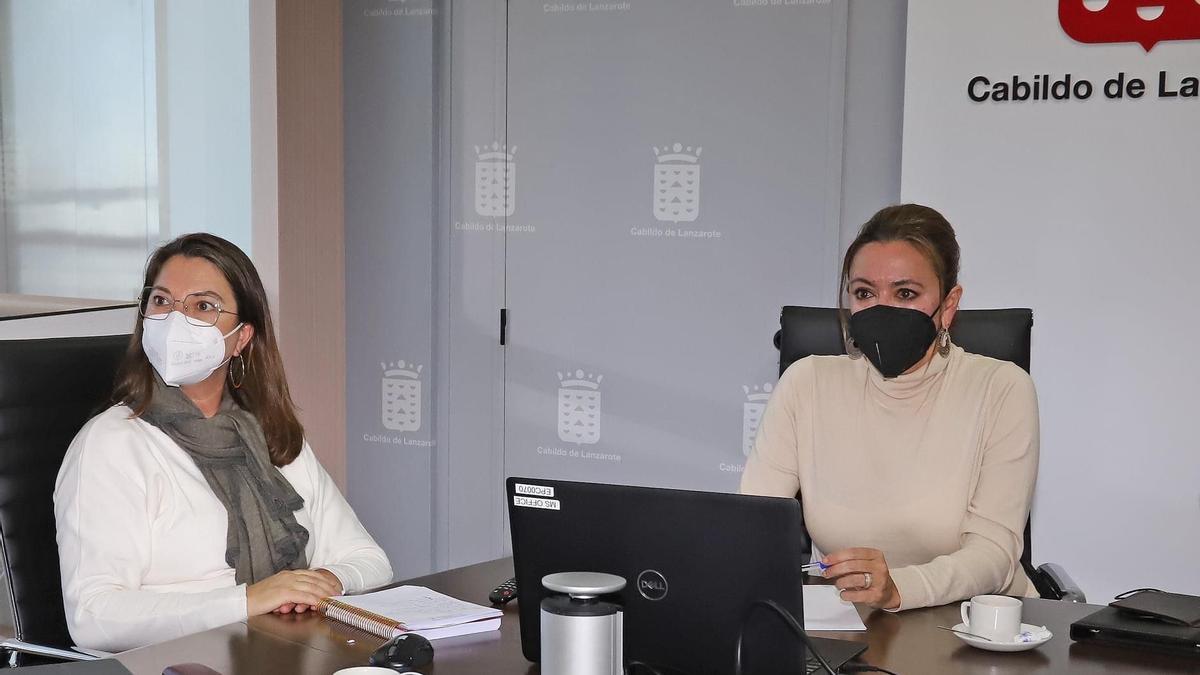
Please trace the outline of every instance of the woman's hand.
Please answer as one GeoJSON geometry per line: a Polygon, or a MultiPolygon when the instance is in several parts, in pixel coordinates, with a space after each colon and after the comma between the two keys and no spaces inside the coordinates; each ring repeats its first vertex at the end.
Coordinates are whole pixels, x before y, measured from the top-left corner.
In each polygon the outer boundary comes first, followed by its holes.
{"type": "Polygon", "coordinates": [[[890,574],[889,568],[882,552],[873,548],[858,547],[840,550],[825,556],[822,561],[827,567],[823,574],[825,578],[833,579],[839,591],[839,596],[846,601],[864,603],[876,608],[891,609],[899,608],[901,598],[890,574]]]}
{"type": "MultiPolygon", "coordinates": [[[[302,613],[308,611],[311,607],[310,605],[302,604],[287,603],[273,610],[275,614],[284,614],[293,612],[298,613],[302,613]]],[[[334,595],[341,595],[345,592],[339,579],[331,572],[322,568],[313,571],[321,574],[325,576],[335,584],[338,590],[334,595]]]]}
{"type": "Polygon", "coordinates": [[[319,569],[317,570],[285,570],[247,587],[247,612],[249,616],[255,616],[271,612],[286,613],[294,611],[303,612],[317,605],[322,598],[339,595],[343,592],[341,584],[329,570],[319,569]]]}

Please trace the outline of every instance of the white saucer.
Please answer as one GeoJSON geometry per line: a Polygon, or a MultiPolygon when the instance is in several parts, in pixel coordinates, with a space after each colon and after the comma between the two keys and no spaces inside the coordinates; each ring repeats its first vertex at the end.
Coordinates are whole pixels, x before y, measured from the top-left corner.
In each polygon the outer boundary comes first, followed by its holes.
{"type": "MultiPolygon", "coordinates": [[[[1021,623],[1021,632],[1040,632],[1045,631],[1045,636],[1037,640],[1026,642],[1013,641],[1007,642],[990,641],[957,632],[952,633],[957,637],[971,646],[990,651],[1005,652],[1013,652],[1029,650],[1037,647],[1049,641],[1053,636],[1051,632],[1042,626],[1021,623]]],[[[967,626],[961,622],[953,627],[955,631],[968,631],[967,626]]]]}

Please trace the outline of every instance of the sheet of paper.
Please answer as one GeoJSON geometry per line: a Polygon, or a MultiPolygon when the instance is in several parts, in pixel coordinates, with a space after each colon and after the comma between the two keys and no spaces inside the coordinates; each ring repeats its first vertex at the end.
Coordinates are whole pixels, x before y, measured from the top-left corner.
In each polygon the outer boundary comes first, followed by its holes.
{"type": "Polygon", "coordinates": [[[806,585],[803,590],[804,624],[806,631],[865,631],[866,629],[854,605],[849,602],[844,602],[838,597],[836,585],[806,585]]]}
{"type": "Polygon", "coordinates": [[[402,586],[357,596],[344,596],[337,598],[343,602],[404,623],[409,628],[415,630],[460,624],[480,619],[498,617],[502,614],[499,609],[473,604],[444,595],[423,587],[411,586],[402,586]]]}

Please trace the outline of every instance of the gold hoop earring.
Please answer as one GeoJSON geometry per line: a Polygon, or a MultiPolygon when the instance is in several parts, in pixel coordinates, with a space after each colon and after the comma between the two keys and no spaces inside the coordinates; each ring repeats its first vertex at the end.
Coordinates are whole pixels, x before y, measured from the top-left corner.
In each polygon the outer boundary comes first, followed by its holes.
{"type": "Polygon", "coordinates": [[[947,357],[950,353],[952,344],[950,334],[947,329],[943,328],[938,334],[937,339],[938,344],[937,349],[938,354],[943,357],[947,357]]]}
{"type": "Polygon", "coordinates": [[[235,390],[240,389],[244,382],[246,375],[246,369],[245,358],[240,355],[235,355],[240,367],[241,375],[240,379],[234,379],[234,370],[231,362],[228,372],[230,383],[235,390]]]}
{"type": "Polygon", "coordinates": [[[850,339],[847,343],[847,347],[846,352],[849,357],[856,360],[863,357],[863,353],[854,340],[850,339]]]}
{"type": "Polygon", "coordinates": [[[844,348],[847,355],[852,359],[862,358],[863,354],[854,339],[847,334],[844,334],[844,348]]]}

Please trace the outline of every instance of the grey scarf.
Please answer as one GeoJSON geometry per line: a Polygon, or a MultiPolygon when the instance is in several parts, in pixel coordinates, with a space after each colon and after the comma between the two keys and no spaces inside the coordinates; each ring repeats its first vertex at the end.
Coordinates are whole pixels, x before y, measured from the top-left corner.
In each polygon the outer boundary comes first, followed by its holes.
{"type": "Polygon", "coordinates": [[[257,419],[234,402],[232,395],[226,391],[217,414],[207,419],[178,387],[168,387],[155,372],[155,388],[151,404],[141,417],[165,433],[193,459],[218,499],[224,504],[228,515],[226,562],[235,569],[237,583],[255,583],[285,569],[305,569],[307,565],[305,549],[310,533],[297,522],[294,512],[304,506],[304,500],[271,462],[264,433],[257,419]]]}

